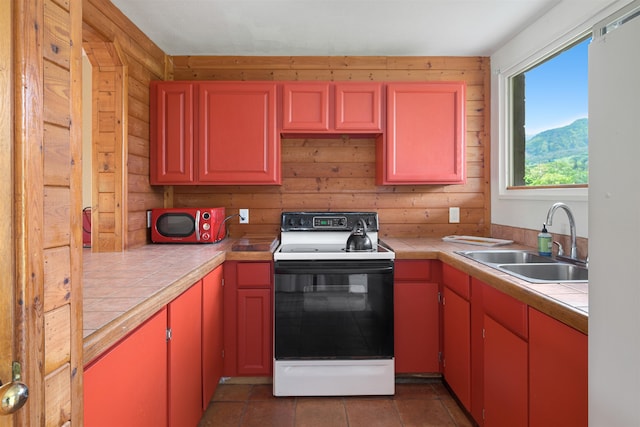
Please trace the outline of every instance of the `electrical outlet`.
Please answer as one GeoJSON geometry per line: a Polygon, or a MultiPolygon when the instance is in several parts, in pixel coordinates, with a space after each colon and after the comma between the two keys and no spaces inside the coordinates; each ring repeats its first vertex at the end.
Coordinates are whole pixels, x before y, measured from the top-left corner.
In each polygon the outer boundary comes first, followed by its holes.
{"type": "Polygon", "coordinates": [[[449,210],[449,223],[459,223],[460,221],[460,208],[458,207],[450,207],[449,210]]]}
{"type": "Polygon", "coordinates": [[[248,224],[249,222],[249,209],[239,209],[239,213],[240,217],[239,223],[244,224],[248,224]]]}

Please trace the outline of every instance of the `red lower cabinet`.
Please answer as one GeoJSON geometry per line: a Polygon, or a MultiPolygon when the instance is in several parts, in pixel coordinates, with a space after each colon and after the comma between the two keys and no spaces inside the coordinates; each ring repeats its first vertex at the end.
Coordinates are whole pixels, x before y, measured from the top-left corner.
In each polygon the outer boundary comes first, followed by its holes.
{"type": "Polygon", "coordinates": [[[440,371],[439,364],[439,319],[438,284],[429,282],[431,270],[431,261],[425,260],[398,260],[395,264],[394,303],[394,319],[395,369],[396,373],[435,373],[440,371]]]}
{"type": "Polygon", "coordinates": [[[485,314],[484,322],[484,425],[488,427],[500,426],[509,427],[527,425],[528,411],[528,382],[527,342],[490,317],[485,314]]]}
{"type": "Polygon", "coordinates": [[[84,375],[84,394],[85,426],[129,425],[134,426],[167,426],[171,427],[196,426],[214,393],[222,373],[223,365],[223,306],[222,277],[223,267],[219,266],[172,301],[128,336],[86,367],[84,375]]]}
{"type": "Polygon", "coordinates": [[[273,360],[272,327],[273,262],[254,262],[226,261],[224,272],[224,355],[224,376],[271,376],[273,360]]]}
{"type": "Polygon", "coordinates": [[[201,368],[202,354],[202,314],[201,309],[202,281],[200,281],[168,304],[168,323],[171,334],[168,347],[169,377],[169,426],[196,426],[202,415],[202,372],[201,368]]]}
{"type": "Polygon", "coordinates": [[[471,410],[471,370],[470,327],[470,303],[466,300],[445,286],[443,292],[443,338],[444,352],[443,373],[446,381],[466,409],[471,410]]]}
{"type": "Polygon", "coordinates": [[[223,306],[222,283],[223,267],[221,265],[203,278],[202,285],[202,387],[203,385],[202,400],[203,410],[205,410],[214,393],[222,375],[223,365],[223,306]]]}
{"type": "Polygon", "coordinates": [[[167,310],[163,309],[91,364],[84,370],[84,425],[88,427],[102,426],[109,427],[116,425],[143,427],[167,426],[167,347],[166,342],[167,310]]]}
{"type": "Polygon", "coordinates": [[[238,375],[269,375],[272,369],[271,316],[271,289],[238,289],[237,294],[237,370],[238,375]]]}
{"type": "Polygon", "coordinates": [[[469,275],[446,264],[442,264],[443,296],[442,300],[443,318],[443,376],[447,383],[467,410],[471,412],[471,305],[470,300],[471,292],[470,279],[469,275]]]}
{"type": "Polygon", "coordinates": [[[529,308],[529,348],[530,376],[529,380],[530,406],[529,427],[538,427],[554,425],[566,427],[588,425],[588,336],[532,308],[529,308]]]}

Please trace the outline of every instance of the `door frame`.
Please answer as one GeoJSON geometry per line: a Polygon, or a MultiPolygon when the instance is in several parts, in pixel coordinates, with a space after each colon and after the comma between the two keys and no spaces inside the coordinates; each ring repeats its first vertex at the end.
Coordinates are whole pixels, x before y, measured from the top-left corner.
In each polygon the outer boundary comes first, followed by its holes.
{"type": "MultiPolygon", "coordinates": [[[[4,383],[11,381],[11,363],[15,359],[14,324],[15,260],[14,256],[13,213],[14,200],[13,195],[13,95],[13,45],[12,41],[13,29],[13,4],[11,0],[0,9],[0,202],[0,216],[8,220],[0,221],[0,239],[3,243],[0,247],[0,314],[0,380],[4,383]]],[[[14,425],[14,416],[0,416],[0,427],[10,427],[14,425]]]]}

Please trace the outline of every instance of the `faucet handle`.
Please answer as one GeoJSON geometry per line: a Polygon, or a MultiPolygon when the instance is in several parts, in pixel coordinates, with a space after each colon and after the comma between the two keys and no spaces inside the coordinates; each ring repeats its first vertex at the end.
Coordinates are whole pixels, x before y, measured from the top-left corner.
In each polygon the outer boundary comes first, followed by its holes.
{"type": "Polygon", "coordinates": [[[553,241],[552,244],[557,245],[558,249],[557,252],[557,256],[562,256],[564,255],[564,251],[563,247],[560,242],[556,241],[553,241]]]}

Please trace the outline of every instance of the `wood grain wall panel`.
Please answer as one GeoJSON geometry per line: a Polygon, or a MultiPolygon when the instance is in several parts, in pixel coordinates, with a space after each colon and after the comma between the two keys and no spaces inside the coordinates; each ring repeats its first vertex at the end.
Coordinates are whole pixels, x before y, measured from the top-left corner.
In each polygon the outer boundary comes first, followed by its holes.
{"type": "Polygon", "coordinates": [[[68,425],[72,418],[77,425],[82,425],[82,373],[78,371],[78,361],[82,361],[82,334],[72,334],[72,330],[81,330],[82,316],[81,310],[80,255],[82,241],[80,228],[74,231],[74,226],[81,223],[80,199],[73,194],[80,194],[80,126],[80,118],[81,4],[61,0],[38,2],[15,2],[15,70],[21,81],[15,93],[15,135],[16,217],[16,256],[23,260],[17,269],[16,284],[21,300],[16,340],[24,378],[28,379],[30,390],[29,404],[16,417],[16,425],[68,425]]]}
{"type": "MultiPolygon", "coordinates": [[[[113,143],[108,151],[114,154],[114,176],[108,178],[112,184],[107,191],[114,193],[116,202],[112,202],[109,196],[109,213],[115,216],[101,217],[98,233],[99,239],[106,238],[104,242],[100,241],[92,250],[105,251],[118,251],[147,244],[146,225],[137,220],[130,220],[130,217],[146,216],[146,210],[163,204],[163,188],[151,187],[148,183],[148,167],[141,167],[141,163],[149,160],[149,81],[165,78],[166,55],[108,0],[83,0],[83,34],[86,47],[101,42],[103,47],[97,48],[95,58],[92,62],[94,75],[98,64],[101,72],[112,72],[117,88],[114,93],[115,112],[111,123],[115,126],[113,143]],[[110,237],[103,227],[102,220],[110,222],[103,225],[114,234],[110,237]],[[136,199],[135,205],[128,203],[129,198],[136,199]],[[136,226],[143,226],[137,231],[136,226]],[[129,161],[133,167],[128,168],[129,161]]],[[[99,193],[108,187],[100,184],[94,198],[99,206],[93,211],[98,212],[104,208],[100,205],[105,199],[99,193]]],[[[106,73],[104,81],[97,84],[107,84],[106,73]]]]}
{"type": "Polygon", "coordinates": [[[71,342],[70,307],[69,303],[54,309],[46,312],[44,317],[45,337],[45,372],[52,372],[70,361],[70,344],[71,342]]]}
{"type": "Polygon", "coordinates": [[[44,186],[44,209],[45,215],[43,223],[43,248],[49,248],[61,246],[67,246],[70,244],[71,230],[70,213],[71,215],[70,196],[70,189],[67,187],[58,187],[44,186]]]}
{"type": "Polygon", "coordinates": [[[70,127],[70,87],[71,83],[69,70],[63,68],[45,59],[44,64],[44,101],[48,107],[44,109],[43,115],[44,121],[64,127],[70,127]]]}
{"type": "Polygon", "coordinates": [[[72,419],[77,422],[76,417],[72,418],[72,404],[71,382],[70,378],[74,376],[68,364],[66,364],[46,376],[46,385],[45,392],[46,396],[45,405],[45,416],[47,421],[46,426],[57,426],[70,427],[72,419]]]}
{"type": "Polygon", "coordinates": [[[60,127],[56,125],[44,123],[44,134],[43,143],[44,161],[43,165],[44,173],[44,181],[45,185],[61,186],[70,186],[71,172],[70,166],[72,163],[71,152],[69,143],[70,137],[70,132],[68,128],[60,127]]]}
{"type": "Polygon", "coordinates": [[[44,311],[46,312],[68,304],[71,297],[71,262],[70,249],[67,245],[60,247],[44,250],[44,311]]]}
{"type": "Polygon", "coordinates": [[[172,206],[224,206],[230,215],[242,208],[250,208],[250,225],[240,225],[234,220],[228,221],[231,236],[265,232],[278,233],[280,214],[283,210],[375,210],[380,216],[382,236],[441,236],[451,234],[489,235],[490,217],[489,199],[489,115],[490,74],[489,59],[481,57],[288,57],[178,56],[172,58],[174,80],[292,80],[369,81],[431,81],[462,80],[466,82],[466,139],[467,182],[461,185],[375,186],[375,142],[373,138],[336,137],[332,138],[286,138],[282,140],[282,164],[283,182],[281,186],[256,187],[213,186],[197,187],[172,186],[172,206]],[[461,223],[448,224],[448,207],[460,207],[461,223]]]}

